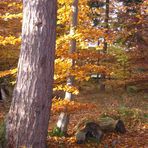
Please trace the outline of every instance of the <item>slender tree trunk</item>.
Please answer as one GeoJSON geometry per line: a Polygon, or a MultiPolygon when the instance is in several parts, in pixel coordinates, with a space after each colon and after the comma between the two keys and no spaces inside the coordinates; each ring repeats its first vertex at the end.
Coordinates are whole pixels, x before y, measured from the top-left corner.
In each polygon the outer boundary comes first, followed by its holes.
{"type": "Polygon", "coordinates": [[[23,15],[22,38],[22,42],[19,60],[18,67],[17,82],[13,93],[13,97],[11,106],[7,117],[6,128],[6,136],[8,144],[8,148],[19,148],[23,147],[28,148],[46,148],[46,140],[48,128],[49,116],[51,103],[52,93],[52,88],[54,68],[55,41],[56,35],[56,0],[23,0],[23,15]]]}
{"type": "MultiPolygon", "coordinates": [[[[72,18],[70,30],[70,35],[75,35],[77,25],[78,11],[78,0],[73,0],[73,3],[71,8],[72,10],[72,18]]],[[[69,121],[69,114],[64,112],[62,112],[59,117],[57,124],[57,127],[61,129],[60,130],[64,133],[67,134],[67,129],[69,121]]],[[[75,52],[76,50],[76,39],[71,39],[70,44],[70,48],[69,53],[71,54],[75,52]]],[[[73,86],[74,78],[70,73],[68,73],[67,84],[69,86],[73,86]]],[[[71,99],[72,101],[72,97],[73,97],[71,92],[65,92],[65,99],[70,101],[71,99]]],[[[75,61],[72,58],[71,60],[71,68],[75,67],[74,66],[75,61]]]]}
{"type": "MultiPolygon", "coordinates": [[[[109,26],[108,21],[109,23],[109,2],[111,1],[107,0],[106,0],[106,4],[105,15],[105,23],[106,35],[108,32],[109,26]]],[[[105,92],[105,84],[103,84],[104,81],[106,76],[104,75],[106,74],[102,74],[101,77],[101,81],[100,90],[101,92],[105,92]]],[[[105,38],[104,40],[104,44],[103,53],[106,54],[107,52],[107,42],[105,38]]]]}

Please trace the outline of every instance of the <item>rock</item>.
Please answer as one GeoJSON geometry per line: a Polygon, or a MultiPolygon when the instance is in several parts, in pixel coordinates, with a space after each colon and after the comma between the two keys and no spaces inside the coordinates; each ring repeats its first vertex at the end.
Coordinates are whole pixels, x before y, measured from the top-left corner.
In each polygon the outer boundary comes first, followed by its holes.
{"type": "Polygon", "coordinates": [[[94,139],[98,142],[100,142],[101,139],[103,135],[103,132],[102,132],[100,127],[97,123],[93,122],[87,122],[86,124],[85,122],[83,128],[77,130],[76,135],[76,140],[78,144],[80,144],[84,143],[84,142],[89,140],[90,139],[94,139]]]}
{"type": "Polygon", "coordinates": [[[95,142],[100,142],[101,139],[103,135],[103,133],[110,132],[115,132],[124,134],[126,131],[125,126],[122,120],[118,119],[120,120],[114,120],[114,119],[109,117],[105,117],[105,118],[94,119],[90,119],[84,118],[78,123],[74,130],[76,131],[76,135],[75,133],[77,143],[80,144],[84,143],[90,139],[94,139],[97,141],[95,142]]]}
{"type": "Polygon", "coordinates": [[[85,142],[86,138],[86,132],[82,130],[80,132],[79,130],[76,134],[76,138],[77,144],[83,144],[85,142]]]}
{"type": "Polygon", "coordinates": [[[126,129],[123,121],[122,120],[118,120],[116,123],[115,130],[116,132],[124,134],[126,131],[126,129]]]}
{"type": "Polygon", "coordinates": [[[105,117],[107,118],[100,118],[99,121],[96,121],[100,123],[99,124],[103,132],[115,132],[124,134],[126,131],[125,126],[122,120],[118,119],[120,120],[114,120],[114,119],[110,117],[105,117]]]}

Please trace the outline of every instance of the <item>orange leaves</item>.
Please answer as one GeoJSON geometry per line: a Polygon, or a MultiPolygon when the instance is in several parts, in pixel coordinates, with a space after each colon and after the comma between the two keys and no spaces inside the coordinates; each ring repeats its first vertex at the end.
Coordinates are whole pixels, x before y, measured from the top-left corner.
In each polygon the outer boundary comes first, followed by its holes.
{"type": "Polygon", "coordinates": [[[93,73],[97,74],[95,73],[104,73],[108,74],[108,72],[104,66],[99,66],[91,64],[86,64],[83,66],[78,66],[73,70],[71,70],[71,72],[75,77],[75,79],[81,81],[85,80],[89,80],[91,74],[93,73]]]}
{"type": "Polygon", "coordinates": [[[95,107],[97,106],[91,103],[82,103],[74,101],[69,101],[65,99],[53,99],[52,106],[52,113],[56,113],[63,112],[73,113],[79,110],[79,111],[82,110],[88,110],[93,108],[97,108],[95,107]]]}
{"type": "MultiPolygon", "coordinates": [[[[59,1],[58,18],[58,25],[64,28],[61,33],[59,31],[58,37],[56,43],[56,55],[57,59],[55,63],[55,73],[54,77],[55,81],[55,84],[62,84],[62,85],[57,86],[56,85],[55,90],[63,90],[65,91],[69,88],[67,88],[63,85],[66,81],[67,76],[74,76],[75,80],[82,81],[88,81],[92,73],[108,73],[104,66],[97,66],[98,62],[97,61],[105,57],[104,56],[104,55],[99,54],[96,50],[103,49],[103,44],[97,45],[94,50],[89,50],[88,42],[94,42],[98,41],[98,38],[101,37],[105,36],[105,34],[106,30],[102,28],[101,29],[93,27],[92,22],[92,18],[88,15],[92,13],[89,6],[88,7],[88,2],[87,0],[83,0],[79,1],[78,6],[79,11],[78,12],[78,25],[73,35],[70,32],[70,23],[72,15],[71,16],[72,9],[71,7],[72,1],[61,0],[59,1]],[[75,39],[77,44],[76,47],[76,52],[70,54],[69,51],[70,46],[69,48],[70,43],[69,43],[71,39],[75,39]],[[72,69],[71,67],[71,60],[75,60],[75,65],[72,69]]],[[[70,91],[72,90],[67,90],[70,91]]]]}
{"type": "Polygon", "coordinates": [[[78,52],[76,52],[72,54],[67,55],[67,57],[75,60],[80,59],[84,60],[88,59],[92,59],[93,56],[93,59],[99,60],[97,59],[101,59],[105,56],[102,54],[100,54],[95,51],[87,50],[81,50],[78,52]]]}
{"type": "Polygon", "coordinates": [[[76,144],[76,139],[73,135],[73,137],[59,137],[53,136],[55,137],[48,137],[47,143],[48,141],[48,146],[51,147],[55,148],[57,147],[61,147],[68,148],[66,147],[78,148],[78,146],[76,144]]]}
{"type": "Polygon", "coordinates": [[[79,33],[83,36],[81,38],[85,40],[87,40],[92,41],[90,40],[96,41],[99,39],[97,38],[104,36],[105,32],[105,29],[97,29],[91,26],[91,25],[85,24],[87,25],[80,25],[78,28],[78,33],[79,33]]]}
{"type": "Polygon", "coordinates": [[[17,72],[17,68],[13,69],[4,71],[0,71],[0,78],[8,75],[12,75],[16,73],[17,72]]]}
{"type": "Polygon", "coordinates": [[[91,14],[91,11],[88,5],[88,1],[86,0],[83,0],[79,1],[79,12],[78,16],[80,24],[81,23],[86,23],[84,24],[88,23],[91,23],[90,19],[88,15],[90,12],[91,14]]]}
{"type": "MultiPolygon", "coordinates": [[[[91,74],[94,73],[102,73],[109,74],[109,71],[103,66],[99,66],[91,64],[87,64],[80,66],[76,65],[73,69],[69,68],[71,67],[71,63],[70,59],[66,58],[67,59],[56,59],[55,64],[55,76],[54,74],[55,83],[57,83],[65,81],[68,75],[67,71],[68,72],[69,70],[69,74],[76,77],[74,78],[79,81],[89,80],[91,74]]],[[[92,57],[96,58],[96,59],[100,57],[100,58],[104,56],[103,55],[92,53],[94,52],[83,52],[73,54],[69,55],[73,58],[81,58],[86,60],[92,57]],[[83,58],[83,53],[84,53],[84,57],[83,58]]],[[[68,90],[63,86],[62,86],[63,88],[56,86],[58,90],[68,90]]]]}

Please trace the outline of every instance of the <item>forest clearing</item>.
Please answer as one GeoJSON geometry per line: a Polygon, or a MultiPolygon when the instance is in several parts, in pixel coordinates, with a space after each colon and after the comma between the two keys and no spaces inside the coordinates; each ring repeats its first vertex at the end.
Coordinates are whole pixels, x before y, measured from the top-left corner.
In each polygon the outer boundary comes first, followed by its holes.
{"type": "MultiPolygon", "coordinates": [[[[147,93],[127,93],[122,90],[118,90],[114,95],[109,89],[107,93],[102,93],[98,92],[98,88],[96,84],[91,84],[92,82],[86,84],[87,89],[87,93],[86,94],[85,88],[74,100],[79,101],[83,103],[91,103],[96,104],[96,108],[80,110],[77,111],[72,114],[71,117],[68,129],[68,134],[70,134],[66,137],[59,136],[58,134],[52,137],[48,136],[47,140],[49,145],[49,147],[62,148],[76,148],[87,147],[98,148],[98,147],[102,148],[106,147],[107,148],[114,147],[119,148],[123,147],[142,148],[147,148],[148,144],[147,140],[148,138],[148,119],[147,115],[148,115],[147,93]],[[127,132],[124,134],[110,133],[104,134],[103,138],[99,144],[90,141],[90,142],[79,145],[80,144],[76,144],[76,139],[74,134],[74,130],[73,130],[77,123],[79,119],[85,118],[96,117],[103,116],[107,117],[107,116],[115,118],[120,118],[124,120],[127,132]],[[110,106],[109,108],[107,107],[110,106]]],[[[53,114],[55,113],[51,113],[51,117],[48,131],[49,133],[55,128],[56,122],[58,119],[59,113],[53,114]]],[[[3,116],[4,112],[1,112],[1,122],[3,116]]],[[[1,103],[1,110],[5,110],[1,103]]]]}
{"type": "MultiPolygon", "coordinates": [[[[139,147],[140,148],[146,148],[148,145],[147,138],[148,140],[148,117],[147,119],[148,109],[147,98],[141,97],[148,94],[146,93],[137,93],[139,94],[131,93],[127,93],[122,90],[116,90],[119,91],[114,94],[110,91],[103,93],[98,92],[98,87],[96,86],[93,87],[91,83],[87,86],[87,91],[82,90],[82,95],[80,92],[80,96],[76,97],[76,101],[79,101],[85,103],[92,103],[94,104],[98,107],[86,110],[81,110],[77,111],[71,115],[70,120],[69,127],[69,131],[68,132],[70,136],[66,138],[61,138],[63,137],[58,138],[54,137],[49,137],[49,147],[72,147],[77,148],[81,147],[104,148],[104,147],[108,148],[113,147],[120,148],[124,147],[131,148],[129,147],[135,148],[139,147]],[[125,123],[126,128],[127,132],[125,134],[109,133],[105,134],[102,139],[100,144],[95,143],[90,141],[90,142],[81,145],[77,144],[76,145],[76,140],[74,135],[73,134],[73,130],[79,120],[85,117],[88,118],[92,117],[95,118],[100,117],[98,116],[103,116],[107,117],[107,116],[115,118],[122,118],[125,123]]],[[[51,124],[49,131],[54,128],[58,116],[57,115],[51,115],[51,120],[49,125],[51,124]]]]}

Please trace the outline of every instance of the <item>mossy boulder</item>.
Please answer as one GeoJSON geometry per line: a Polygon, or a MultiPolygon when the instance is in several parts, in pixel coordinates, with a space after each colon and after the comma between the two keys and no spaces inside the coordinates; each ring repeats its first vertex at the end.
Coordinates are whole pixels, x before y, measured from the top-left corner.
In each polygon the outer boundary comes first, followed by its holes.
{"type": "Polygon", "coordinates": [[[120,120],[113,120],[115,119],[108,117],[104,117],[106,118],[91,119],[83,118],[76,126],[74,130],[75,130],[75,134],[77,143],[80,144],[85,142],[89,140],[90,139],[95,139],[96,142],[100,142],[103,135],[103,133],[109,132],[113,132],[122,133],[122,134],[126,132],[125,126],[122,120],[118,119],[120,120]]]}
{"type": "Polygon", "coordinates": [[[79,123],[75,129],[76,129],[76,135],[75,133],[77,143],[80,144],[85,142],[89,140],[93,140],[92,139],[96,141],[96,142],[100,142],[101,139],[103,135],[103,133],[98,123],[96,123],[92,120],[85,120],[85,119],[81,122],[79,122],[79,123]]]}

